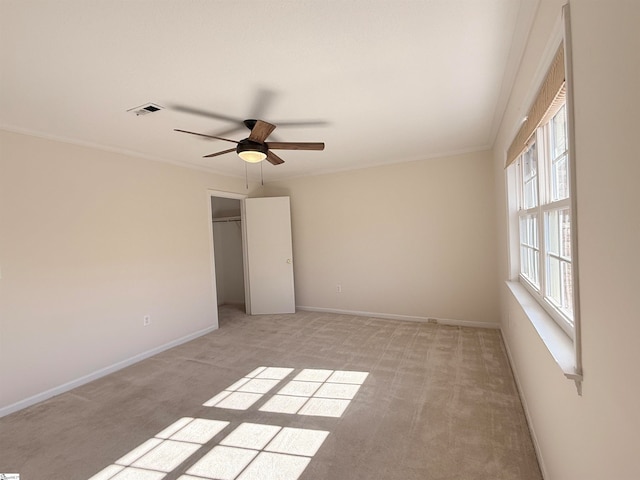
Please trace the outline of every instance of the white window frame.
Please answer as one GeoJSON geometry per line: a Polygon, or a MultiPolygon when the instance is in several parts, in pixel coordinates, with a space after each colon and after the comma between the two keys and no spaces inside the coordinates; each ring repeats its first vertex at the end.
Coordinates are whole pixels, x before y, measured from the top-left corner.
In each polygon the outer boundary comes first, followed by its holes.
{"type": "MultiPolygon", "coordinates": [[[[572,193],[569,181],[569,195],[565,198],[558,200],[552,200],[552,176],[551,172],[552,162],[559,157],[553,158],[551,151],[551,122],[563,107],[566,113],[566,103],[561,103],[551,113],[549,121],[537,128],[528,146],[515,163],[517,170],[517,225],[519,249],[517,253],[518,263],[518,279],[542,307],[573,341],[575,337],[574,316],[570,317],[559,308],[551,299],[548,293],[549,269],[548,256],[558,256],[562,262],[567,262],[573,266],[574,261],[572,257],[562,257],[548,252],[549,227],[547,219],[550,212],[568,209],[569,215],[573,215],[572,203],[571,199],[572,193]],[[524,157],[535,144],[537,177],[536,205],[526,208],[525,201],[525,180],[523,176],[523,163],[524,157]],[[523,243],[521,230],[523,219],[534,216],[537,220],[537,245],[523,243]],[[532,250],[537,253],[537,279],[529,278],[523,273],[523,262],[528,261],[523,256],[523,249],[532,250]]],[[[567,178],[571,179],[573,173],[569,162],[567,162],[567,178]]],[[[571,245],[577,241],[574,229],[571,228],[571,245]]],[[[567,147],[561,155],[570,155],[567,147]]],[[[572,280],[572,286],[576,283],[572,280]]]]}

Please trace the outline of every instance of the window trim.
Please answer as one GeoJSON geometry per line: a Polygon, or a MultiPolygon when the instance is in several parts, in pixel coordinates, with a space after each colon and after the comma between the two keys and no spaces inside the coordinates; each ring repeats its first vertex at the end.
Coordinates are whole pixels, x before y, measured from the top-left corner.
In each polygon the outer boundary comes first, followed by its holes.
{"type": "Polygon", "coordinates": [[[577,183],[575,127],[573,88],[573,72],[572,68],[573,60],[571,30],[570,7],[568,3],[562,7],[563,19],[563,28],[565,51],[565,65],[567,94],[566,94],[568,149],[572,154],[568,157],[571,174],[570,179],[571,203],[572,214],[571,219],[571,228],[574,236],[572,244],[572,256],[575,260],[573,265],[574,303],[574,339],[573,343],[575,363],[575,369],[580,378],[576,380],[577,392],[581,395],[583,373],[582,366],[582,355],[580,301],[579,275],[578,232],[577,183]]]}

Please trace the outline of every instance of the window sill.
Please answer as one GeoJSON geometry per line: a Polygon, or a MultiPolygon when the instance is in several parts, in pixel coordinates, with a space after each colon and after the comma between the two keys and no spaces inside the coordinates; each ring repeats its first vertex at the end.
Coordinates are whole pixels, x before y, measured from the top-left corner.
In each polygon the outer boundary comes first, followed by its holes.
{"type": "Polygon", "coordinates": [[[576,365],[576,355],[574,345],[572,340],[535,299],[531,295],[521,283],[517,281],[506,281],[506,284],[526,315],[529,319],[543,342],[562,371],[566,378],[575,381],[580,392],[580,383],[583,378],[576,365]]]}

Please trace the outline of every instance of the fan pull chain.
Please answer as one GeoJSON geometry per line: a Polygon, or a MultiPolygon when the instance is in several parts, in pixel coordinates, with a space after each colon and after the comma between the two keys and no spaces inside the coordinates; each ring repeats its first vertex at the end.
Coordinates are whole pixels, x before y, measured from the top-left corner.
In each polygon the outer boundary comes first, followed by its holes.
{"type": "Polygon", "coordinates": [[[264,162],[260,162],[261,176],[261,186],[264,186],[263,169],[263,166],[264,162]]]}
{"type": "Polygon", "coordinates": [[[245,163],[245,187],[248,191],[249,186],[248,183],[248,171],[247,162],[243,162],[245,163]]]}

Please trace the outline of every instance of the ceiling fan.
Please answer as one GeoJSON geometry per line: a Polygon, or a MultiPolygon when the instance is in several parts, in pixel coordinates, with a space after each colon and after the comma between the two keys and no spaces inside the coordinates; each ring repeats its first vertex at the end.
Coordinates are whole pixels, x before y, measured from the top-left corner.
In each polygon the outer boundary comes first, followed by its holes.
{"type": "Polygon", "coordinates": [[[262,120],[248,119],[242,123],[251,131],[249,137],[238,141],[216,136],[203,134],[179,129],[173,129],[176,131],[193,135],[221,140],[237,144],[235,148],[225,150],[203,156],[206,158],[213,157],[236,151],[240,158],[249,163],[258,163],[265,159],[275,166],[284,163],[282,159],[270,150],[324,150],[324,143],[320,142],[266,142],[267,137],[272,133],[276,126],[262,120]]]}

